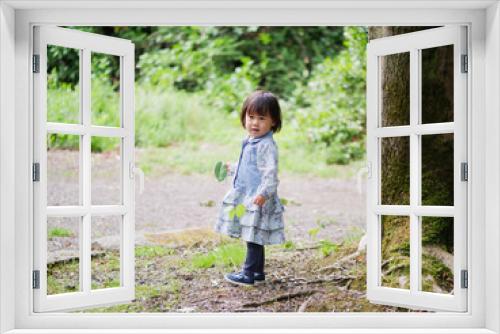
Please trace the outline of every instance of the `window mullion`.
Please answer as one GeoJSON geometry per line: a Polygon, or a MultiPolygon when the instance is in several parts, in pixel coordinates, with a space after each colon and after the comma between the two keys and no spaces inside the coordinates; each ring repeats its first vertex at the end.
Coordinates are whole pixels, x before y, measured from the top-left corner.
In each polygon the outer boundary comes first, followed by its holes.
{"type": "Polygon", "coordinates": [[[82,164],[81,168],[82,172],[83,206],[87,209],[82,220],[82,226],[80,255],[82,260],[81,268],[82,291],[86,293],[90,293],[91,287],[91,217],[90,213],[91,201],[91,137],[88,131],[90,126],[91,92],[90,78],[91,68],[90,49],[83,49],[82,54],[82,63],[81,76],[82,80],[81,99],[82,122],[84,129],[82,150],[81,151],[82,164]]]}
{"type": "Polygon", "coordinates": [[[419,53],[419,49],[412,49],[410,53],[410,126],[411,130],[410,137],[410,292],[416,292],[419,290],[420,272],[419,218],[414,210],[419,205],[420,191],[420,174],[419,165],[420,159],[419,140],[419,136],[416,131],[419,119],[420,95],[419,91],[420,89],[419,53]]]}

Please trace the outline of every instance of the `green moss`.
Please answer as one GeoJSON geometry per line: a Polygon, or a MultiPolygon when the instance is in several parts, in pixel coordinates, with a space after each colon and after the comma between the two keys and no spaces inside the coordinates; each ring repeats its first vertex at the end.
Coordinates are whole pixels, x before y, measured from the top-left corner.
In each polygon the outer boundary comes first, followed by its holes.
{"type": "Polygon", "coordinates": [[[79,259],[69,259],[71,260],[56,263],[52,264],[48,264],[47,269],[47,292],[49,295],[56,294],[79,291],[80,288],[79,283],[79,259]]]}
{"type": "Polygon", "coordinates": [[[423,253],[422,260],[422,291],[435,292],[432,284],[437,284],[444,294],[453,291],[454,277],[453,272],[438,259],[436,257],[424,254],[423,253]]]}

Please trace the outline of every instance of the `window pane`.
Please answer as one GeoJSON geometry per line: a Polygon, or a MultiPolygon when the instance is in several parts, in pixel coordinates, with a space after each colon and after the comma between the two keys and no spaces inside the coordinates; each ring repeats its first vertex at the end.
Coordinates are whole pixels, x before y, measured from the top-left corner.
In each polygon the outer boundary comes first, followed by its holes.
{"type": "Polygon", "coordinates": [[[388,138],[381,138],[381,204],[388,205],[409,205],[410,166],[409,155],[410,151],[409,142],[409,137],[392,137],[388,138]]]}
{"type": "Polygon", "coordinates": [[[120,115],[120,57],[101,53],[91,53],[91,99],[92,103],[91,118],[92,124],[96,125],[120,127],[121,122],[120,115]]]}
{"type": "Polygon", "coordinates": [[[59,46],[47,45],[47,122],[70,123],[80,123],[80,112],[79,65],[80,49],[67,48],[59,46]]]}
{"type": "Polygon", "coordinates": [[[92,173],[91,177],[92,201],[92,205],[101,205],[122,204],[122,170],[121,147],[122,139],[110,137],[92,137],[91,141],[92,159],[92,173]]]}
{"type": "Polygon", "coordinates": [[[382,256],[381,271],[381,285],[387,287],[409,289],[410,285],[410,221],[408,216],[381,216],[381,233],[382,247],[381,252],[382,256]]]}
{"type": "Polygon", "coordinates": [[[91,264],[91,285],[92,289],[98,289],[116,287],[121,286],[120,277],[120,267],[122,228],[122,216],[95,216],[91,218],[91,251],[92,255],[91,264]]]}
{"type": "Polygon", "coordinates": [[[81,217],[49,217],[47,220],[47,294],[49,295],[80,291],[79,277],[80,273],[79,263],[80,253],[80,240],[79,242],[81,217]]]}
{"type": "Polygon", "coordinates": [[[47,206],[72,205],[81,205],[80,190],[80,160],[79,156],[80,142],[80,135],[53,134],[47,134],[47,206]]]}
{"type": "Polygon", "coordinates": [[[380,88],[380,95],[381,127],[394,126],[409,125],[410,121],[410,52],[381,56],[379,58],[380,88]]]}
{"type": "Polygon", "coordinates": [[[453,206],[454,202],[454,134],[442,134],[438,135],[422,135],[422,161],[421,165],[422,183],[422,205],[430,205],[453,206]]]}
{"type": "Polygon", "coordinates": [[[422,77],[421,81],[422,87],[421,99],[422,111],[422,123],[453,122],[454,118],[453,110],[454,106],[453,102],[454,96],[454,70],[453,45],[444,46],[426,49],[421,50],[422,77]]]}
{"type": "Polygon", "coordinates": [[[453,268],[454,246],[453,242],[454,226],[454,219],[451,217],[421,217],[422,227],[422,256],[421,260],[422,266],[422,290],[429,292],[453,294],[454,282],[453,268]]]}

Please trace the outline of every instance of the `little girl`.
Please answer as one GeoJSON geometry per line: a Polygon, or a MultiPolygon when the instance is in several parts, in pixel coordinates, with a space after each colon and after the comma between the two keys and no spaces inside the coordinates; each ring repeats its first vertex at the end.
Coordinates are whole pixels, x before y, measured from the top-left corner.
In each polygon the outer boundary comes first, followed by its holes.
{"type": "Polygon", "coordinates": [[[247,253],[245,262],[241,272],[226,274],[225,279],[232,283],[240,285],[249,285],[264,282],[265,278],[264,269],[264,245],[284,243],[284,236],[283,207],[277,195],[278,177],[278,153],[277,146],[273,138],[273,133],[281,130],[281,111],[277,98],[270,92],[258,90],[247,97],[243,105],[240,117],[241,123],[248,133],[248,137],[243,140],[242,147],[238,163],[234,166],[226,165],[230,175],[234,175],[231,190],[224,196],[215,228],[216,231],[237,238],[241,238],[247,242],[247,253]],[[238,204],[243,204],[247,211],[240,217],[229,214],[238,204]]]}

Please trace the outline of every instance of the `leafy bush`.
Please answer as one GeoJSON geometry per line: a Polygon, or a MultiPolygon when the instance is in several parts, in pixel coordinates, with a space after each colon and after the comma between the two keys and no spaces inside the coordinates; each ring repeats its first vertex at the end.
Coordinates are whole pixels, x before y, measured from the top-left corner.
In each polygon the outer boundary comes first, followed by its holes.
{"type": "MultiPolygon", "coordinates": [[[[210,30],[206,30],[199,27],[192,27],[187,39],[181,41],[174,39],[175,43],[171,47],[144,53],[140,58],[138,65],[141,71],[141,81],[149,84],[162,86],[162,87],[188,91],[196,91],[203,90],[210,76],[220,75],[222,68],[216,65],[226,58],[238,59],[242,54],[236,49],[239,44],[237,40],[232,36],[212,36],[210,30]]],[[[167,33],[163,38],[167,40],[174,37],[167,33]]]]}
{"type": "Polygon", "coordinates": [[[239,113],[244,100],[248,95],[258,87],[258,78],[253,61],[249,58],[246,57],[241,59],[243,63],[241,67],[237,67],[232,73],[219,76],[212,73],[206,86],[206,93],[211,107],[219,111],[223,111],[227,113],[232,113],[236,115],[239,113]]]}
{"type": "Polygon", "coordinates": [[[327,162],[345,164],[351,160],[361,158],[364,152],[365,106],[366,47],[367,39],[366,28],[360,27],[345,27],[344,32],[344,49],[334,58],[327,57],[323,62],[315,67],[311,78],[306,85],[301,86],[295,91],[293,102],[298,106],[295,113],[297,130],[305,132],[312,143],[323,143],[329,154],[327,162]]]}
{"type": "MultiPolygon", "coordinates": [[[[288,154],[282,154],[281,164],[284,169],[304,172],[319,169],[327,175],[332,168],[326,164],[346,163],[364,155],[364,93],[366,28],[318,27],[139,27],[78,27],[78,29],[131,39],[136,45],[137,68],[136,85],[136,146],[161,147],[183,142],[194,143],[203,141],[220,145],[242,135],[237,116],[244,99],[250,92],[259,87],[275,92],[279,96],[285,126],[277,139],[284,152],[293,151],[295,158],[288,154]],[[315,156],[314,161],[309,161],[309,156],[315,156]]],[[[52,48],[51,69],[49,76],[49,109],[52,114],[50,122],[78,122],[79,85],[70,67],[57,65],[74,54],[63,48],[52,48]]],[[[92,57],[92,123],[98,125],[119,126],[117,67],[114,57],[92,57]]],[[[77,149],[79,136],[54,135],[49,137],[50,147],[77,149]]],[[[92,151],[97,152],[115,149],[113,141],[96,138],[92,140],[92,151]]]]}

